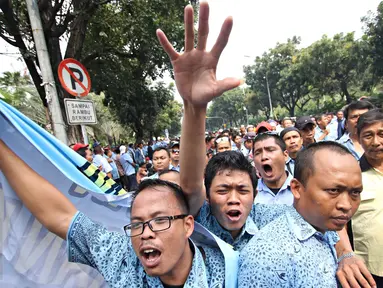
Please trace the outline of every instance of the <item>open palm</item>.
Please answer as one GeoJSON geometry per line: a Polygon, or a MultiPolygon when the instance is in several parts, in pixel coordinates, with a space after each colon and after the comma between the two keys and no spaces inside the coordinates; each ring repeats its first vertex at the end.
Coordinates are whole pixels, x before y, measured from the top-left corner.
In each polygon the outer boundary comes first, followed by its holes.
{"type": "Polygon", "coordinates": [[[170,58],[173,66],[176,84],[178,90],[181,96],[185,101],[194,105],[205,105],[210,101],[224,92],[237,87],[240,83],[239,79],[229,78],[222,80],[216,80],[216,70],[219,58],[228,41],[233,22],[231,17],[227,18],[222,26],[220,34],[214,46],[210,52],[205,51],[207,39],[209,31],[208,21],[209,15],[209,7],[207,2],[200,3],[199,26],[198,43],[196,48],[194,48],[194,29],[193,8],[189,4],[185,9],[185,49],[184,53],[177,53],[161,30],[156,31],[158,38],[162,46],[170,58]]]}

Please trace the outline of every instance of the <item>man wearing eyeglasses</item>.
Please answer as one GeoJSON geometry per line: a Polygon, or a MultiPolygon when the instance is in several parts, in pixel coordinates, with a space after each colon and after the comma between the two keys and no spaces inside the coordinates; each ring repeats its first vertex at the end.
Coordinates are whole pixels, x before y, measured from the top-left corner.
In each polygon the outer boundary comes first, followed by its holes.
{"type": "MultiPolygon", "coordinates": [[[[227,18],[224,22],[218,38],[211,51],[206,51],[206,46],[209,30],[209,7],[207,2],[200,2],[198,38],[197,45],[195,49],[194,24],[191,11],[190,19],[186,18],[185,33],[185,48],[183,53],[179,53],[173,48],[171,43],[162,31],[157,33],[162,46],[172,62],[177,89],[184,102],[184,114],[181,137],[183,144],[181,148],[186,152],[180,155],[180,162],[183,168],[180,175],[182,187],[189,203],[191,214],[198,217],[199,221],[219,237],[233,246],[240,251],[254,235],[260,226],[265,225],[265,218],[275,219],[279,205],[268,205],[273,208],[267,211],[261,210],[265,205],[253,204],[253,199],[255,195],[256,181],[254,170],[242,154],[234,151],[225,151],[214,156],[209,162],[206,170],[212,170],[205,178],[206,194],[203,188],[204,170],[206,159],[206,148],[204,138],[207,106],[210,101],[227,91],[240,85],[240,79],[228,78],[221,80],[216,79],[216,70],[220,56],[227,43],[233,24],[232,18],[227,18]],[[258,221],[257,226],[253,224],[258,221]]],[[[342,284],[351,281],[355,281],[355,274],[363,277],[358,268],[364,265],[359,261],[354,261],[357,265],[350,271],[349,265],[345,265],[349,270],[342,280],[342,284]]],[[[342,252],[346,251],[346,246],[342,252]]]]}
{"type": "Polygon", "coordinates": [[[172,144],[171,142],[169,149],[170,147],[171,162],[169,168],[169,170],[175,170],[179,172],[180,170],[179,159],[180,161],[180,146],[179,142],[173,142],[172,144]]]}
{"type": "Polygon", "coordinates": [[[0,158],[0,169],[19,198],[30,211],[48,230],[62,238],[67,240],[69,261],[88,265],[98,270],[110,288],[127,287],[193,287],[198,288],[223,287],[225,276],[225,264],[223,255],[218,248],[202,247],[197,248],[189,238],[194,230],[194,219],[189,213],[189,207],[181,189],[178,185],[158,179],[143,181],[136,192],[131,209],[131,223],[124,227],[126,235],[116,232],[109,232],[102,225],[95,223],[88,217],[77,209],[57,188],[40,176],[7,147],[4,142],[0,141],[0,153],[5,156],[0,158]]]}

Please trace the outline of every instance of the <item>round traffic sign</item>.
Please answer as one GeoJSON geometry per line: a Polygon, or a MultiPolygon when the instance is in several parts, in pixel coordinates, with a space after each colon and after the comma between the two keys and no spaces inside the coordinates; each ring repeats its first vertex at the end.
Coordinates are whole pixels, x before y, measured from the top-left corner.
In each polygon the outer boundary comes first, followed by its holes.
{"type": "Polygon", "coordinates": [[[74,96],[79,96],[83,97],[89,94],[91,87],[91,81],[88,73],[86,69],[80,62],[76,60],[71,58],[67,58],[60,62],[58,69],[58,74],[60,82],[64,89],[69,93],[74,96]]]}

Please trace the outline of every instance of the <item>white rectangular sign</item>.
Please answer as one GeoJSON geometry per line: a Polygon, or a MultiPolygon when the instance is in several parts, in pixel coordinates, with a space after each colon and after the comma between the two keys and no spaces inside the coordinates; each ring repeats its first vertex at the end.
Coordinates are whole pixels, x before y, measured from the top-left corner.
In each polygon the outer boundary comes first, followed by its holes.
{"type": "Polygon", "coordinates": [[[97,124],[97,120],[94,106],[93,102],[89,100],[84,100],[72,99],[64,98],[66,113],[69,125],[82,125],[97,124]]]}

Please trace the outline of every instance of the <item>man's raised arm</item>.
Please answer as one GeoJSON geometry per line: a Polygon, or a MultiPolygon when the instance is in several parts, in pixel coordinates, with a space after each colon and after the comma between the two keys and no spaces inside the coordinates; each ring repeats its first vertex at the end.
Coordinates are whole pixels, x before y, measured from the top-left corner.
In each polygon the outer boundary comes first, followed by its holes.
{"type": "Polygon", "coordinates": [[[2,140],[0,140],[0,169],[17,195],[23,203],[29,210],[48,230],[66,240],[66,235],[73,217],[77,211],[73,204],[56,188],[33,170],[12,151],[8,148],[2,140]]]}
{"type": "Polygon", "coordinates": [[[233,21],[231,17],[227,18],[223,24],[218,39],[210,52],[206,52],[206,44],[209,31],[208,18],[209,20],[209,7],[207,2],[200,2],[199,21],[198,42],[196,48],[194,46],[194,15],[192,6],[188,5],[185,9],[185,47],[183,53],[177,53],[161,30],[157,30],[157,36],[162,46],[170,58],[174,69],[175,80],[177,88],[184,102],[184,117],[182,125],[180,163],[180,168],[181,185],[188,199],[192,215],[196,215],[201,207],[206,197],[203,188],[203,179],[206,160],[204,136],[205,134],[205,120],[207,104],[213,99],[226,91],[237,87],[240,83],[239,79],[229,78],[222,80],[216,80],[216,70],[219,58],[228,41],[229,36],[232,28],[233,21]]]}

